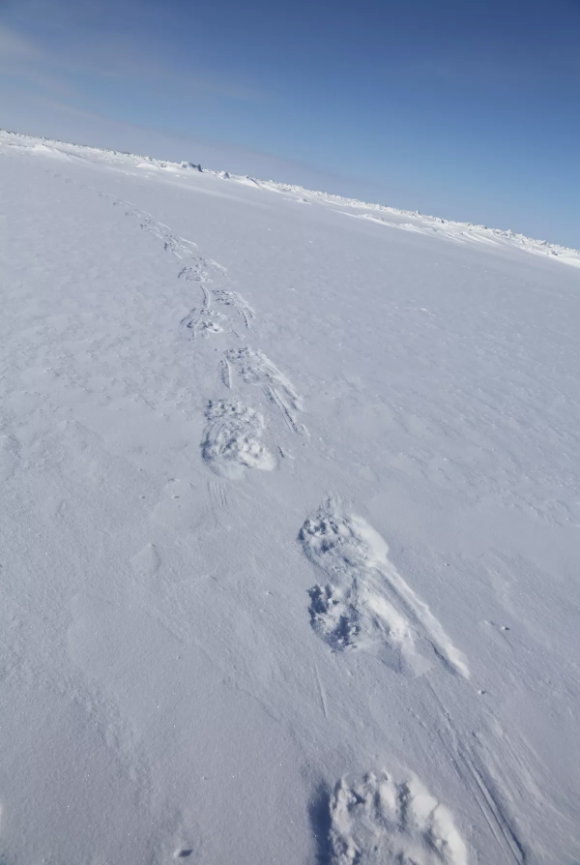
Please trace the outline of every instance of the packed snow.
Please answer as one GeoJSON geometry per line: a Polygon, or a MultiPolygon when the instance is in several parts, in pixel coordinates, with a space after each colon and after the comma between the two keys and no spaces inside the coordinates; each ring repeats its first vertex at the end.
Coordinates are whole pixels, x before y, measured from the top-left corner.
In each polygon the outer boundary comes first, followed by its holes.
{"type": "Polygon", "coordinates": [[[580,681],[578,560],[580,549],[580,253],[513,234],[207,169],[193,162],[173,163],[0,132],[0,253],[2,265],[1,588],[0,862],[4,865],[155,865],[179,860],[208,865],[575,865],[580,861],[580,681]]]}

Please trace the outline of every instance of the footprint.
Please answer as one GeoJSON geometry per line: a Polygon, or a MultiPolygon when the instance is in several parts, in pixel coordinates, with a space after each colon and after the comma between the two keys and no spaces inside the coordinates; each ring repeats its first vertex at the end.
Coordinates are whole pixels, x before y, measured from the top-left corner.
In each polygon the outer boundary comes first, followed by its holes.
{"type": "Polygon", "coordinates": [[[469,671],[462,653],[453,645],[437,619],[396,570],[388,558],[388,546],[381,536],[361,517],[343,512],[335,502],[329,501],[304,523],[299,535],[305,555],[331,579],[325,586],[317,585],[310,590],[310,615],[313,629],[335,649],[362,648],[375,654],[396,671],[419,674],[428,669],[434,656],[453,672],[469,677],[469,671]]]}
{"type": "Polygon", "coordinates": [[[264,428],[264,420],[260,413],[237,402],[220,401],[209,403],[206,413],[207,422],[202,443],[202,456],[209,467],[217,474],[232,479],[240,478],[244,473],[246,468],[253,468],[263,470],[273,470],[276,465],[275,458],[260,441],[264,428]]]}
{"type": "Polygon", "coordinates": [[[162,242],[165,250],[180,259],[193,257],[197,261],[204,261],[196,255],[197,245],[192,241],[172,234],[168,226],[158,221],[148,212],[139,210],[129,203],[121,200],[114,200],[113,205],[125,209],[125,215],[139,220],[140,227],[162,242]]]}
{"type": "Polygon", "coordinates": [[[331,865],[467,865],[468,859],[466,846],[455,826],[451,812],[431,795],[420,780],[414,776],[398,782],[384,770],[377,775],[370,773],[353,783],[344,777],[337,785],[329,802],[330,818],[329,842],[331,865]]]}
{"type": "Polygon", "coordinates": [[[200,309],[193,309],[180,321],[180,326],[189,332],[194,340],[197,335],[206,337],[212,334],[222,333],[225,329],[226,317],[220,313],[204,306],[200,309]]]}
{"type": "Polygon", "coordinates": [[[198,282],[202,283],[210,281],[208,273],[206,269],[207,263],[203,258],[197,258],[195,265],[183,267],[179,273],[177,278],[182,278],[188,281],[198,282]]]}
{"type": "Polygon", "coordinates": [[[168,226],[156,221],[151,215],[143,211],[131,210],[129,214],[139,219],[141,228],[152,234],[155,237],[163,242],[165,251],[169,252],[177,258],[180,259],[194,255],[197,246],[194,242],[172,234],[168,226]]]}
{"type": "Polygon", "coordinates": [[[409,622],[387,601],[369,585],[343,587],[327,585],[313,587],[309,592],[311,603],[309,609],[312,627],[318,635],[336,650],[355,648],[363,649],[377,656],[392,669],[397,672],[418,675],[426,671],[430,665],[427,654],[422,655],[416,640],[416,636],[409,622]]]}
{"type": "Polygon", "coordinates": [[[351,593],[330,585],[322,586],[318,585],[309,590],[311,601],[310,610],[312,626],[319,635],[334,648],[341,649],[357,645],[361,630],[358,611],[356,605],[352,603],[351,593]]]}
{"type": "Polygon", "coordinates": [[[362,649],[379,656],[393,671],[418,675],[430,667],[428,657],[408,619],[395,608],[382,591],[382,576],[376,568],[372,549],[363,537],[364,529],[359,518],[343,515],[330,501],[304,523],[298,536],[309,559],[330,577],[331,582],[324,586],[316,585],[309,592],[311,601],[309,609],[313,630],[335,650],[362,649]]]}
{"type": "Polygon", "coordinates": [[[373,577],[370,573],[362,580],[353,580],[350,584],[342,585],[331,584],[314,586],[309,592],[311,602],[309,608],[312,626],[315,632],[335,650],[362,649],[376,656],[395,672],[413,676],[420,675],[430,669],[429,646],[424,646],[408,620],[402,615],[381,595],[379,587],[374,584],[373,577]]]}
{"type": "Polygon", "coordinates": [[[249,328],[249,320],[255,318],[255,313],[253,309],[245,299],[238,293],[222,289],[214,289],[212,293],[216,301],[226,306],[229,306],[237,310],[243,318],[246,328],[249,328]]]}
{"type": "Polygon", "coordinates": [[[295,413],[302,410],[302,399],[289,380],[261,350],[256,350],[247,347],[239,349],[230,349],[225,352],[225,359],[230,366],[234,368],[245,382],[260,385],[269,399],[279,408],[289,426],[295,433],[302,434],[306,432],[305,427],[297,421],[295,413]]]}

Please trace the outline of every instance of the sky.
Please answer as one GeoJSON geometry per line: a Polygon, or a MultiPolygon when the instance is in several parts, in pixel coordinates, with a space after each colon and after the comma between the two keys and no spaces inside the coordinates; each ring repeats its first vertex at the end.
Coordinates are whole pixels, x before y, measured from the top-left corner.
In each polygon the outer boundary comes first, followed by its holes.
{"type": "Polygon", "coordinates": [[[578,248],[580,239],[580,0],[438,0],[293,0],[90,0],[0,0],[0,128],[173,159],[199,161],[209,167],[301,184],[406,209],[512,230],[578,248]]]}

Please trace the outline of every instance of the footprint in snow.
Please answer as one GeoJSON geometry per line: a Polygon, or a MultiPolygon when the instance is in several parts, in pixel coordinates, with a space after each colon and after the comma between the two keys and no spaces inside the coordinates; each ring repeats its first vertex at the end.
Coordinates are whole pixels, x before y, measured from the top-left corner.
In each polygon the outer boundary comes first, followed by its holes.
{"type": "Polygon", "coordinates": [[[181,327],[189,333],[194,340],[197,335],[204,337],[224,332],[226,321],[225,316],[214,310],[204,307],[200,309],[192,309],[180,322],[181,327]]]}
{"type": "Polygon", "coordinates": [[[428,669],[435,656],[451,671],[468,678],[469,672],[462,654],[453,644],[429,608],[399,574],[388,558],[388,546],[382,537],[361,517],[343,512],[335,502],[329,501],[319,508],[314,515],[306,520],[299,534],[303,549],[309,560],[324,572],[329,581],[324,586],[316,585],[309,592],[311,601],[309,609],[312,627],[334,649],[362,648],[376,655],[394,670],[418,675],[428,669]]]}
{"type": "Polygon", "coordinates": [[[385,771],[377,774],[369,773],[361,779],[350,781],[346,778],[340,780],[330,798],[329,806],[330,816],[329,844],[331,865],[467,865],[468,859],[466,846],[455,826],[452,813],[430,793],[416,776],[397,781],[385,771]]]}
{"type": "Polygon", "coordinates": [[[246,329],[250,326],[249,321],[255,318],[255,312],[248,302],[239,294],[235,292],[223,289],[213,289],[212,293],[215,300],[223,305],[231,307],[239,312],[243,319],[246,329]]]}
{"type": "Polygon", "coordinates": [[[233,368],[245,383],[259,385],[269,400],[278,407],[291,430],[299,434],[303,434],[307,431],[304,426],[298,422],[296,414],[302,410],[302,398],[290,381],[262,351],[246,347],[237,349],[228,349],[223,356],[228,369],[233,368]]]}
{"type": "Polygon", "coordinates": [[[178,278],[182,278],[188,281],[201,283],[210,282],[207,270],[207,262],[201,258],[197,258],[194,265],[183,267],[181,271],[178,274],[178,278]]]}
{"type": "Polygon", "coordinates": [[[218,401],[209,403],[206,412],[207,423],[202,442],[202,456],[209,468],[217,474],[232,479],[240,478],[247,468],[271,470],[276,466],[275,458],[260,441],[264,428],[264,421],[261,414],[237,401],[218,401]]]}

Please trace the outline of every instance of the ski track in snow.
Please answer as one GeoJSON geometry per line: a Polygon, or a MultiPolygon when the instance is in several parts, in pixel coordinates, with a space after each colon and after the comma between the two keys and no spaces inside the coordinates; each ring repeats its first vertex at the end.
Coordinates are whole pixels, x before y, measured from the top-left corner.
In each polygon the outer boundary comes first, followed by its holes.
{"type": "MultiPolygon", "coordinates": [[[[503,783],[504,791],[503,797],[499,792],[497,782],[493,780],[491,773],[482,756],[477,754],[474,746],[463,741],[451,714],[434,688],[428,685],[433,706],[433,715],[440,720],[441,726],[436,729],[442,752],[447,754],[450,763],[454,768],[464,789],[469,790],[496,844],[500,859],[511,865],[526,865],[527,856],[510,813],[507,785],[503,783]]],[[[535,784],[529,777],[527,787],[532,790],[535,784]]]]}
{"type": "Polygon", "coordinates": [[[384,770],[377,774],[369,773],[359,780],[351,781],[345,777],[339,781],[330,799],[330,840],[331,865],[417,865],[467,865],[468,859],[466,845],[455,827],[452,813],[430,793],[419,779],[413,776],[398,782],[384,770]]]}
{"type": "Polygon", "coordinates": [[[260,441],[264,428],[264,418],[256,411],[243,405],[237,401],[219,401],[214,403],[210,402],[206,411],[207,425],[205,429],[202,444],[202,456],[207,465],[217,474],[232,479],[240,478],[248,467],[268,471],[274,469],[276,464],[273,456],[260,441]]]}
{"type": "Polygon", "coordinates": [[[297,419],[297,412],[302,411],[302,399],[290,381],[262,351],[246,347],[237,349],[228,349],[225,353],[225,361],[237,371],[240,377],[247,383],[260,385],[267,397],[278,407],[291,430],[298,434],[304,434],[306,429],[297,419]]]}
{"type": "Polygon", "coordinates": [[[378,650],[379,655],[392,669],[420,673],[430,666],[424,643],[428,644],[438,659],[451,671],[469,679],[469,671],[463,655],[453,644],[434,615],[399,574],[388,559],[388,546],[381,536],[359,516],[343,513],[337,505],[330,501],[318,509],[314,516],[306,520],[298,535],[307,557],[331,579],[325,586],[315,586],[310,591],[311,602],[310,611],[313,629],[335,649],[360,648],[378,650]]]}

